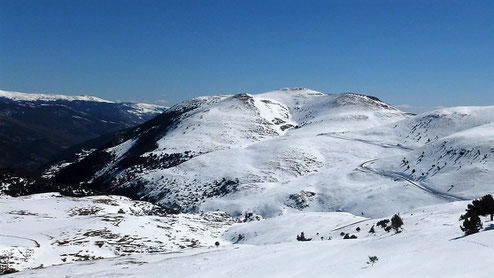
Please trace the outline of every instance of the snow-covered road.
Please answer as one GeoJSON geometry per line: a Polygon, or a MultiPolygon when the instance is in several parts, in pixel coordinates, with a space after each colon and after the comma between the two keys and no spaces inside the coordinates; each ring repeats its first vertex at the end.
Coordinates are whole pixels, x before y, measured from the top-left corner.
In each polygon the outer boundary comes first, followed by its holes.
{"type": "Polygon", "coordinates": [[[395,179],[400,179],[405,181],[413,185],[422,190],[444,199],[455,201],[462,201],[469,200],[471,199],[445,192],[442,192],[432,188],[424,183],[412,180],[404,175],[400,173],[396,172],[389,172],[384,170],[380,170],[367,166],[373,163],[378,159],[373,159],[365,162],[359,165],[358,170],[369,173],[374,173],[382,176],[389,177],[395,179]]]}

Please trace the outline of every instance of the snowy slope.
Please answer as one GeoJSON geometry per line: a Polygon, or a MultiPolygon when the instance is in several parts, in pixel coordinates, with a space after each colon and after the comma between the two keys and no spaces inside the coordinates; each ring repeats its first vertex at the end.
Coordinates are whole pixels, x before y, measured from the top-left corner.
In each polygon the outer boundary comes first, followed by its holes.
{"type": "MultiPolygon", "coordinates": [[[[481,196],[494,190],[486,183],[494,178],[489,155],[484,158],[493,146],[487,132],[483,140],[474,136],[453,148],[462,149],[481,150],[482,158],[463,162],[472,164],[460,171],[442,171],[443,175],[428,176],[433,185],[416,185],[417,179],[400,166],[401,159],[410,155],[410,159],[421,152],[439,154],[440,143],[461,133],[488,124],[494,117],[493,106],[447,108],[415,116],[403,112],[373,97],[349,93],[337,94],[326,94],[303,88],[287,88],[256,95],[244,94],[200,97],[178,104],[159,117],[116,138],[108,145],[62,171],[55,179],[62,182],[80,183],[97,189],[152,201],[171,209],[189,212],[223,210],[237,217],[249,212],[271,218],[292,211],[344,211],[359,215],[376,217],[421,206],[481,196]],[[441,193],[448,190],[452,180],[460,182],[450,194],[459,194],[457,198],[445,198],[441,193]],[[464,183],[458,176],[474,175],[471,183],[464,183]],[[374,171],[365,167],[371,160],[374,171]],[[426,151],[421,148],[430,148],[435,150],[426,151]]],[[[431,161],[441,159],[431,154],[431,161]]],[[[423,162],[424,167],[434,165],[423,162]]]]}
{"type": "Polygon", "coordinates": [[[413,180],[426,184],[429,184],[432,188],[460,196],[470,199],[477,197],[479,192],[492,193],[494,190],[492,182],[494,165],[494,123],[489,123],[461,131],[439,139],[415,150],[402,157],[387,158],[376,162],[376,167],[389,172],[397,172],[402,174],[413,180]]]}
{"type": "Polygon", "coordinates": [[[389,125],[381,127],[375,130],[362,132],[358,134],[346,134],[340,135],[355,140],[384,143],[390,146],[398,146],[409,151],[397,156],[383,157],[369,163],[369,167],[383,174],[403,177],[431,189],[465,199],[472,199],[488,193],[493,193],[494,189],[492,185],[494,164],[494,106],[485,106],[483,107],[458,107],[441,109],[426,113],[389,125]]]}
{"type": "Polygon", "coordinates": [[[388,182],[388,178],[370,178],[355,171],[359,164],[366,160],[377,157],[401,154],[401,149],[387,149],[362,143],[351,144],[341,139],[320,135],[329,132],[342,132],[363,130],[406,119],[409,115],[372,97],[354,94],[326,94],[302,88],[290,88],[257,95],[242,94],[195,98],[172,107],[157,118],[113,140],[113,144],[96,151],[85,159],[65,169],[56,179],[62,182],[89,182],[108,191],[146,199],[180,211],[223,210],[237,216],[250,212],[270,217],[292,210],[334,211],[339,209],[372,215],[386,215],[398,206],[404,208],[435,203],[435,197],[416,192],[409,193],[402,190],[403,184],[396,185],[388,182]],[[390,193],[398,198],[390,200],[387,208],[369,205],[389,199],[390,193]],[[402,196],[413,201],[407,202],[397,201],[402,196]],[[114,149],[126,149],[125,153],[114,153],[114,149]]]}
{"type": "Polygon", "coordinates": [[[110,260],[106,259],[88,263],[84,262],[22,272],[6,277],[107,277],[111,276],[126,277],[276,277],[470,277],[491,277],[494,273],[492,266],[494,262],[492,238],[494,231],[492,222],[484,222],[485,230],[467,237],[462,236],[459,226],[458,215],[464,211],[467,202],[456,202],[447,204],[425,207],[401,214],[404,222],[402,233],[386,232],[377,226],[374,234],[368,233],[369,228],[380,219],[368,219],[355,224],[350,224],[359,218],[343,213],[311,213],[293,214],[278,220],[237,224],[228,231],[227,236],[240,232],[246,236],[243,242],[211,249],[196,249],[177,253],[149,255],[133,255],[110,260]],[[297,242],[294,237],[302,231],[307,231],[306,236],[314,238],[309,242],[297,242]],[[358,239],[341,239],[340,232],[355,234],[358,239]],[[378,260],[374,265],[367,264],[369,256],[377,256],[378,260]],[[322,241],[318,235],[324,236],[322,241]]]}
{"type": "Polygon", "coordinates": [[[224,213],[214,212],[193,215],[187,214],[174,215],[166,213],[163,209],[146,202],[134,201],[118,196],[97,196],[81,198],[63,197],[55,192],[14,198],[0,196],[0,258],[12,268],[16,270],[74,262],[108,258],[136,253],[145,253],[168,252],[202,246],[213,246],[215,241],[219,240],[219,234],[235,221],[224,213]]]}

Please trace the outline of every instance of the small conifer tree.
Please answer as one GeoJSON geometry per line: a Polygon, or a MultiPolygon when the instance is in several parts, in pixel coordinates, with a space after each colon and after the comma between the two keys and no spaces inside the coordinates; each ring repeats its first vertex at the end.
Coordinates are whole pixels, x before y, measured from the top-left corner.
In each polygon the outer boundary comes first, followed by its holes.
{"type": "Polygon", "coordinates": [[[395,228],[396,233],[398,233],[400,228],[402,227],[403,223],[403,221],[401,217],[397,214],[395,214],[391,219],[391,226],[394,230],[395,228]]]}
{"type": "Polygon", "coordinates": [[[376,256],[369,256],[369,261],[366,263],[372,265],[378,261],[378,257],[376,256]]]}
{"type": "Polygon", "coordinates": [[[461,215],[460,220],[463,220],[463,224],[464,225],[460,226],[461,230],[466,234],[464,235],[470,235],[479,232],[482,227],[482,223],[478,215],[473,212],[468,212],[463,215],[461,215]]]}

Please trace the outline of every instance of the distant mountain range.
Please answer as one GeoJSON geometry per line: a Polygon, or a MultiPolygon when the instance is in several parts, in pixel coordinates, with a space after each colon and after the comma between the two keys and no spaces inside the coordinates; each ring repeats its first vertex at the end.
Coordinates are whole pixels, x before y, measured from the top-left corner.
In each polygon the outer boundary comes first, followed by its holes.
{"type": "Polygon", "coordinates": [[[164,111],[165,107],[157,105],[140,103],[118,103],[91,96],[75,96],[40,94],[33,94],[5,91],[0,91],[0,168],[22,169],[24,171],[32,171],[50,161],[54,156],[62,151],[81,143],[115,131],[134,126],[152,118],[164,111]]]}

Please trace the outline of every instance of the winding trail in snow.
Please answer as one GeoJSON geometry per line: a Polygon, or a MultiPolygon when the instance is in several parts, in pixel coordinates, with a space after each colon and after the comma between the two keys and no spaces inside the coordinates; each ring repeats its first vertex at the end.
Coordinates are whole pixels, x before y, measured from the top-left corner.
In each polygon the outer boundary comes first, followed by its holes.
{"type": "MultiPolygon", "coordinates": [[[[357,170],[368,173],[372,173],[391,178],[396,179],[400,179],[405,181],[424,191],[434,195],[441,198],[454,201],[460,201],[471,200],[468,198],[462,197],[457,195],[451,194],[434,189],[427,185],[423,183],[416,181],[412,180],[404,175],[400,173],[374,169],[366,165],[374,163],[377,159],[371,159],[360,164],[357,168],[357,170]]],[[[413,150],[412,148],[406,147],[398,144],[396,145],[382,143],[369,140],[354,138],[350,138],[330,133],[322,133],[321,136],[328,136],[334,138],[344,140],[353,141],[379,146],[385,148],[396,148],[409,151],[413,150]]]]}
{"type": "MultiPolygon", "coordinates": [[[[36,248],[39,248],[40,246],[39,242],[33,239],[24,237],[9,235],[0,234],[0,237],[5,237],[21,239],[30,241],[34,243],[36,248]]],[[[15,246],[13,247],[17,247],[19,246],[15,246]]]]}
{"type": "Polygon", "coordinates": [[[356,224],[367,221],[372,220],[374,219],[369,219],[365,218],[367,219],[363,219],[347,224],[346,224],[342,226],[337,227],[331,230],[332,232],[343,229],[356,224]]]}
{"type": "Polygon", "coordinates": [[[400,149],[408,151],[414,150],[412,148],[404,146],[400,144],[387,144],[385,143],[362,139],[356,138],[350,138],[334,134],[335,133],[320,133],[322,134],[318,134],[318,136],[326,136],[338,139],[350,141],[354,141],[372,145],[374,145],[385,148],[391,148],[400,149]]]}
{"type": "Polygon", "coordinates": [[[378,174],[379,175],[396,179],[401,179],[413,185],[422,190],[432,194],[439,197],[449,200],[456,201],[460,201],[471,200],[457,195],[451,194],[434,189],[420,182],[412,180],[405,176],[399,173],[393,172],[389,172],[382,170],[377,170],[366,165],[371,164],[378,159],[373,159],[361,163],[357,169],[363,172],[378,174]]]}

